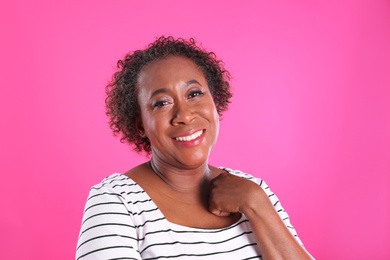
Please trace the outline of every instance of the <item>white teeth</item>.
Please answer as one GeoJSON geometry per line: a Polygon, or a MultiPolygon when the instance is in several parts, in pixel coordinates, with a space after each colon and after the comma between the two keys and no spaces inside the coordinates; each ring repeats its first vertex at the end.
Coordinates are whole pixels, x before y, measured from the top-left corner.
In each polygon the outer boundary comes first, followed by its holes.
{"type": "Polygon", "coordinates": [[[193,134],[188,136],[182,137],[176,137],[175,139],[178,141],[191,141],[197,138],[202,135],[203,131],[204,130],[199,130],[201,131],[196,132],[193,134]]]}

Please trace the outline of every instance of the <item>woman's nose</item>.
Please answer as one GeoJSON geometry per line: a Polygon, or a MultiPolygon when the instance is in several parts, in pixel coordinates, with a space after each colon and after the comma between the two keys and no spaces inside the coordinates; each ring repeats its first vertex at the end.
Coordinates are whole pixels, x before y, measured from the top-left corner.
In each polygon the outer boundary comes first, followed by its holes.
{"type": "Polygon", "coordinates": [[[178,125],[182,124],[185,125],[191,123],[191,121],[195,119],[196,115],[191,107],[187,102],[183,101],[181,102],[176,102],[173,116],[172,121],[172,125],[178,125]]]}

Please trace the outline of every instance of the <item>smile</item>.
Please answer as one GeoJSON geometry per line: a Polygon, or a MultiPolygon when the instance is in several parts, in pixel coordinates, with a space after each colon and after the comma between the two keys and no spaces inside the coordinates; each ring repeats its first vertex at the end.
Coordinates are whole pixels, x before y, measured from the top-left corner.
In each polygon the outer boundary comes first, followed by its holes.
{"type": "Polygon", "coordinates": [[[202,135],[204,130],[199,130],[201,131],[198,131],[193,134],[188,136],[176,137],[175,140],[180,141],[191,141],[197,138],[202,135]]]}

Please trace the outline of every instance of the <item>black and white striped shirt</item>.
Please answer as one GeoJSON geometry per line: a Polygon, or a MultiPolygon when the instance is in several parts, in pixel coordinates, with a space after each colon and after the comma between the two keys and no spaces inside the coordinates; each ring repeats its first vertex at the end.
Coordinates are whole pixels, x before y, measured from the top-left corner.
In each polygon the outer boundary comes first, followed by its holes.
{"type": "MultiPolygon", "coordinates": [[[[99,184],[92,187],[86,204],[76,252],[76,259],[84,260],[91,259],[199,259],[261,259],[261,254],[257,246],[247,218],[243,214],[239,221],[225,228],[211,229],[194,228],[183,226],[169,222],[144,190],[131,179],[124,175],[116,173],[106,178],[99,184]]],[[[226,168],[221,168],[233,174],[253,181],[260,185],[266,193],[285,224],[300,244],[302,244],[289,220],[288,215],[282,207],[277,197],[270,190],[264,181],[242,172],[226,168]]]]}

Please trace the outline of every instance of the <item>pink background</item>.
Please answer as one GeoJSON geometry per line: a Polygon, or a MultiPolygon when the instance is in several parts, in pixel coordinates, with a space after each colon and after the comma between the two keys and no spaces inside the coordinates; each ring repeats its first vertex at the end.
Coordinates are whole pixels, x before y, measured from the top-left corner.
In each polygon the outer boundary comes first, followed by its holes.
{"type": "Polygon", "coordinates": [[[1,40],[0,97],[1,128],[0,147],[0,203],[0,259],[73,259],[84,205],[90,187],[108,174],[124,171],[146,160],[111,136],[104,112],[104,86],[114,70],[115,62],[128,51],[143,47],[157,36],[163,34],[187,37],[192,36],[223,59],[233,76],[234,98],[231,107],[222,120],[220,137],[211,159],[212,164],[243,170],[265,179],[282,201],[308,250],[318,259],[390,259],[390,1],[238,1],[234,3],[211,1],[169,1],[170,5],[155,1],[47,1],[3,1],[0,5],[1,40]]]}

